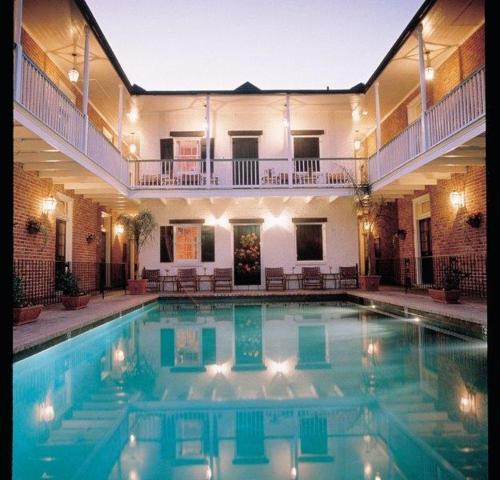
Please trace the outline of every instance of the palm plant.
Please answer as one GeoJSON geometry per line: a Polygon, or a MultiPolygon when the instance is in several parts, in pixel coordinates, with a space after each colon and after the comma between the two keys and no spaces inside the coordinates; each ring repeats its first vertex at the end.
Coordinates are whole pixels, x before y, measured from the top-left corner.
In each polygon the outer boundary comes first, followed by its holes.
{"type": "MultiPolygon", "coordinates": [[[[117,218],[117,222],[122,224],[125,232],[129,240],[133,241],[135,245],[137,258],[139,258],[139,253],[141,249],[152,237],[157,225],[152,214],[149,210],[143,210],[135,215],[122,214],[117,218]]],[[[133,279],[137,278],[135,271],[131,273],[133,279]]]]}

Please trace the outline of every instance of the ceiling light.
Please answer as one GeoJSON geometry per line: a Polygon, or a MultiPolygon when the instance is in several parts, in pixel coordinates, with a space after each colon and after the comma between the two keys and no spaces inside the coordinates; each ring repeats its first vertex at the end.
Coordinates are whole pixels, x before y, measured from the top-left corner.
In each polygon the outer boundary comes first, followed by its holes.
{"type": "Polygon", "coordinates": [[[133,107],[127,114],[128,117],[131,122],[136,122],[138,118],[138,111],[136,107],[133,107]]]}
{"type": "Polygon", "coordinates": [[[354,150],[357,151],[361,148],[361,141],[359,140],[355,140],[354,143],[354,150]]]}
{"type": "Polygon", "coordinates": [[[434,79],[434,70],[433,68],[429,66],[430,67],[425,68],[425,79],[429,81],[434,79]]]}
{"type": "Polygon", "coordinates": [[[137,150],[137,147],[135,143],[133,143],[129,145],[129,150],[131,154],[135,154],[137,150]]]}
{"type": "Polygon", "coordinates": [[[68,76],[69,80],[73,83],[75,83],[78,81],[79,77],[79,73],[77,69],[76,68],[76,53],[73,53],[73,66],[68,72],[68,76]]]}

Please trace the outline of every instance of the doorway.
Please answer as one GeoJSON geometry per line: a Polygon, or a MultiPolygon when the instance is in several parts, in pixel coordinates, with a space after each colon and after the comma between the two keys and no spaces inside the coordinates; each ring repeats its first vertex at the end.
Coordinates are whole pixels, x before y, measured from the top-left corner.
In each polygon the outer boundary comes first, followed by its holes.
{"type": "Polygon", "coordinates": [[[261,285],[261,266],[260,243],[260,225],[233,225],[234,244],[234,281],[236,286],[249,285],[261,285]]]}
{"type": "Polygon", "coordinates": [[[241,138],[232,138],[233,164],[233,186],[259,185],[259,172],[258,149],[258,137],[243,137],[241,138]]]}
{"type": "Polygon", "coordinates": [[[56,280],[58,276],[63,274],[65,270],[66,260],[66,256],[67,234],[66,230],[67,226],[66,221],[61,219],[56,219],[55,232],[55,266],[56,280]]]}
{"type": "Polygon", "coordinates": [[[421,283],[425,285],[432,285],[434,281],[433,269],[432,252],[431,223],[431,217],[418,220],[420,246],[421,278],[421,283]]]}

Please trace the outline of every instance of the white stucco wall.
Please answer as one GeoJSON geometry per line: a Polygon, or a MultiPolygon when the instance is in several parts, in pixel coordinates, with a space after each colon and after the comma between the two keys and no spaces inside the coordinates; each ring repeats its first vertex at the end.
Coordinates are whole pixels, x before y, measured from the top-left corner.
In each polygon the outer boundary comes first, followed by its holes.
{"type": "Polygon", "coordinates": [[[279,198],[253,199],[248,198],[228,199],[212,199],[213,204],[207,199],[192,199],[189,206],[186,200],[167,200],[165,205],[158,200],[144,200],[140,207],[150,209],[158,225],[169,225],[169,221],[175,219],[205,219],[206,223],[215,223],[215,263],[160,263],[159,227],[156,231],[152,240],[144,246],[139,258],[140,268],[160,268],[162,276],[168,267],[170,274],[175,274],[177,267],[196,266],[199,274],[203,273],[203,267],[207,267],[207,273],[211,273],[214,266],[233,267],[233,227],[227,220],[234,218],[264,218],[264,222],[261,226],[261,259],[262,267],[283,267],[286,273],[292,273],[292,267],[299,267],[295,270],[298,274],[301,265],[319,265],[324,273],[331,271],[337,272],[339,266],[349,266],[358,263],[358,249],[357,222],[352,206],[352,199],[348,197],[340,197],[330,203],[328,198],[314,198],[307,203],[309,199],[304,197],[279,198]],[[296,262],[295,225],[291,222],[293,217],[326,217],[325,229],[324,258],[322,262],[296,262]]]}

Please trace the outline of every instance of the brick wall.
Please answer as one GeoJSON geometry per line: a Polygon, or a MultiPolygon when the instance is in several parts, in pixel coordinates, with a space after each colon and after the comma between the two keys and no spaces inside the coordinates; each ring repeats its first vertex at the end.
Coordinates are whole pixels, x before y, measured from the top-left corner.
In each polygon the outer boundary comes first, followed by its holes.
{"type": "Polygon", "coordinates": [[[55,215],[42,216],[42,200],[50,194],[54,195],[58,192],[63,193],[73,199],[73,235],[72,240],[73,244],[72,259],[76,262],[95,262],[98,258],[98,251],[97,242],[88,243],[86,237],[89,232],[97,235],[100,231],[102,207],[88,199],[84,199],[81,195],[76,195],[70,191],[64,190],[61,185],[53,185],[51,179],[43,179],[35,172],[25,171],[20,163],[14,163],[14,208],[13,212],[14,224],[13,234],[14,244],[14,257],[27,259],[54,260],[55,254],[55,215]],[[49,230],[46,245],[42,234],[29,234],[26,229],[26,223],[29,217],[33,217],[39,219],[43,218],[49,230]]]}
{"type": "Polygon", "coordinates": [[[406,241],[399,241],[399,257],[411,257],[415,255],[413,213],[412,199],[429,192],[431,207],[432,245],[433,255],[486,255],[486,226],[487,222],[486,207],[486,167],[468,167],[466,174],[453,174],[450,180],[440,180],[436,186],[427,186],[425,190],[396,201],[399,228],[407,231],[406,241]],[[450,203],[450,193],[454,190],[463,190],[465,194],[465,208],[456,210],[450,203]],[[473,228],[466,223],[468,215],[475,212],[482,212],[483,220],[479,228],[473,228]]]}

